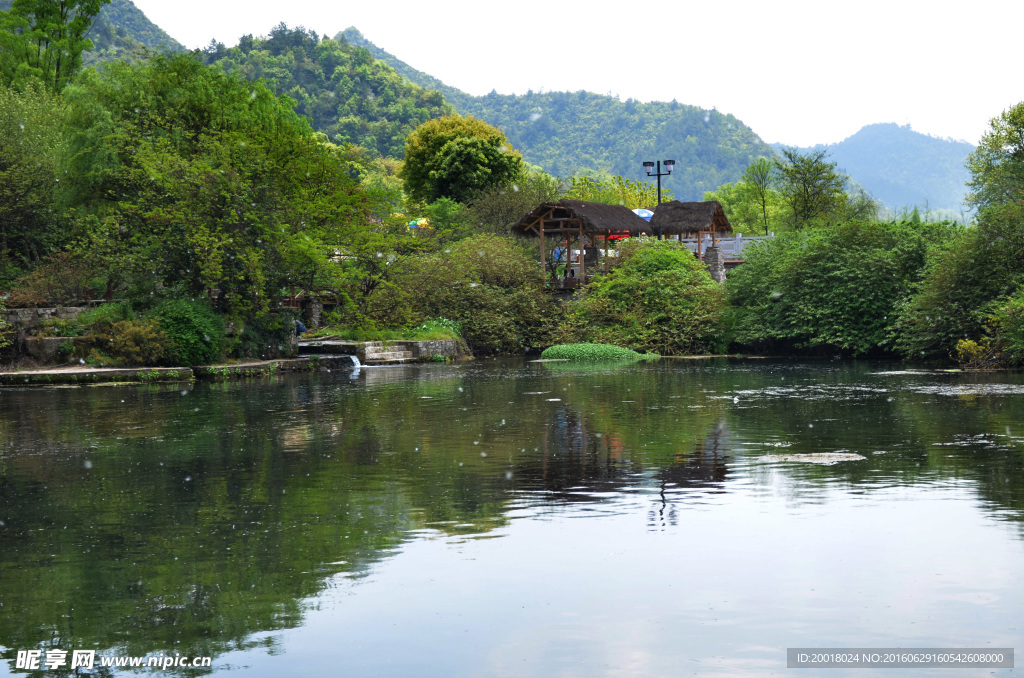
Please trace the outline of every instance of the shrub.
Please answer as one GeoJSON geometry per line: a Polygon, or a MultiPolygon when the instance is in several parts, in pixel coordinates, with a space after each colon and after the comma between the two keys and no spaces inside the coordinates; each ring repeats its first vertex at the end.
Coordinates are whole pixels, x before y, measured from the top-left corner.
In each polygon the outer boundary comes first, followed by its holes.
{"type": "Polygon", "coordinates": [[[381,295],[379,321],[386,322],[387,317],[402,318],[409,315],[421,323],[436,318],[445,318],[457,324],[460,333],[474,354],[518,354],[549,344],[551,331],[558,317],[558,309],[544,289],[540,268],[513,239],[492,235],[479,235],[462,240],[443,251],[410,259],[396,272],[394,286],[381,295]]]}
{"type": "Polygon", "coordinates": [[[155,321],[168,339],[168,348],[164,361],[171,366],[191,366],[213,363],[219,358],[225,342],[225,330],[223,321],[206,303],[179,299],[162,302],[151,311],[149,315],[155,321]]]}
{"type": "Polygon", "coordinates": [[[893,351],[892,341],[900,305],[909,297],[914,283],[921,277],[930,247],[949,239],[955,227],[939,224],[917,226],[906,223],[889,224],[853,222],[832,228],[784,234],[746,250],[746,263],[733,271],[726,283],[731,304],[730,315],[736,342],[756,349],[825,352],[840,351],[854,356],[893,351]]]}
{"type": "Polygon", "coordinates": [[[567,343],[586,342],[609,344],[668,355],[678,355],[707,352],[716,346],[724,301],[724,292],[690,251],[671,241],[648,241],[623,246],[620,257],[622,261],[615,270],[591,283],[584,298],[572,305],[556,336],[558,340],[567,343]]]}
{"type": "Polygon", "coordinates": [[[6,310],[6,308],[3,303],[0,303],[0,349],[4,348],[11,344],[10,334],[13,334],[13,329],[9,323],[7,323],[3,315],[6,310]]]}
{"type": "Polygon", "coordinates": [[[603,361],[634,360],[643,359],[643,355],[632,350],[613,345],[586,343],[562,344],[546,348],[541,355],[541,359],[557,359],[575,361],[586,361],[590,362],[603,361]]]}
{"type": "Polygon", "coordinates": [[[115,321],[94,337],[96,349],[110,365],[129,366],[151,366],[161,364],[167,357],[170,347],[168,339],[157,322],[151,319],[115,321]]]}
{"type": "Polygon", "coordinates": [[[60,319],[43,322],[41,328],[41,332],[44,336],[59,337],[76,337],[81,336],[84,330],[82,326],[75,321],[60,319]]]}
{"type": "Polygon", "coordinates": [[[290,355],[292,354],[293,340],[296,336],[295,316],[291,312],[283,311],[276,313],[270,313],[247,322],[235,338],[229,352],[238,357],[269,359],[290,355]]]}
{"type": "Polygon", "coordinates": [[[76,324],[82,327],[92,328],[96,332],[107,328],[116,322],[135,319],[137,315],[128,301],[120,302],[106,303],[82,313],[76,318],[76,324]]]}
{"type": "Polygon", "coordinates": [[[58,252],[51,255],[33,271],[18,280],[15,288],[10,294],[9,305],[13,307],[32,307],[73,304],[93,297],[101,287],[96,265],[86,257],[64,252],[58,252]]]}

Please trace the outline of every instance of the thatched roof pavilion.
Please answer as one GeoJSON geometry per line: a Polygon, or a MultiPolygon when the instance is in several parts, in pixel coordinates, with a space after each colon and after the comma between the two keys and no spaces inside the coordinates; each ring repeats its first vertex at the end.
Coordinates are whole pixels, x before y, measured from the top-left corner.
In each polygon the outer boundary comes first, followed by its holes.
{"type": "MultiPolygon", "coordinates": [[[[607,255],[609,237],[652,235],[653,231],[648,223],[625,206],[563,199],[556,202],[543,203],[521,219],[513,227],[512,232],[528,236],[540,236],[541,267],[546,268],[545,236],[564,239],[568,250],[568,241],[575,236],[582,240],[588,235],[596,245],[596,238],[604,236],[607,255]]],[[[581,244],[579,259],[580,278],[585,280],[583,248],[581,244]]]]}
{"type": "Polygon", "coordinates": [[[555,202],[543,203],[521,219],[513,228],[513,232],[518,232],[524,235],[539,235],[542,228],[545,234],[551,234],[568,231],[575,233],[582,231],[583,235],[626,235],[630,236],[653,235],[652,230],[648,223],[624,206],[574,200],[564,199],[555,202]]]}
{"type": "Polygon", "coordinates": [[[698,238],[704,233],[710,233],[714,241],[722,234],[732,233],[733,229],[726,216],[721,205],[717,201],[697,202],[688,202],[672,201],[658,205],[650,222],[651,228],[660,235],[671,236],[682,238],[698,238]]]}

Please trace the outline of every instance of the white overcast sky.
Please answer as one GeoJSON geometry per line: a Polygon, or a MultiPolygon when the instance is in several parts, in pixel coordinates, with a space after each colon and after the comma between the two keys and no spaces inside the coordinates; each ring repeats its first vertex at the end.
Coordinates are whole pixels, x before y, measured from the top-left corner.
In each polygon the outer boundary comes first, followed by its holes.
{"type": "Polygon", "coordinates": [[[264,35],[281,21],[331,36],[354,25],[366,38],[416,68],[468,93],[584,90],[642,100],[672,100],[734,114],[767,141],[803,146],[840,141],[868,123],[885,122],[909,124],[919,132],[977,143],[992,117],[1024,99],[1024,79],[1020,74],[1024,3],[1020,0],[861,0],[857,2],[772,0],[730,2],[645,0],[594,1],[398,0],[134,0],[148,17],[189,48],[206,46],[212,38],[233,46],[243,34],[264,35]]]}

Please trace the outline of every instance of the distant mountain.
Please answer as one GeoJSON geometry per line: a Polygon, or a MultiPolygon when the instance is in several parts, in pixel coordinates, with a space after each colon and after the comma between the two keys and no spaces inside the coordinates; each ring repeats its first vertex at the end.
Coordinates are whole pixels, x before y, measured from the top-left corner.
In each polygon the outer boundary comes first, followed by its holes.
{"type": "Polygon", "coordinates": [[[663,180],[663,185],[673,191],[676,199],[700,200],[704,192],[739,179],[751,159],[773,155],[773,150],[743,123],[731,115],[673,102],[644,103],[585,92],[529,92],[524,95],[500,95],[495,92],[482,97],[470,96],[414,68],[365,39],[357,29],[350,28],[336,36],[349,44],[360,46],[418,86],[439,91],[458,112],[476,117],[502,129],[526,160],[559,177],[606,172],[644,180],[641,162],[670,159],[677,161],[675,173],[663,180]]]}
{"type": "Polygon", "coordinates": [[[915,206],[960,212],[970,176],[964,165],[968,155],[976,147],[970,143],[938,138],[916,132],[908,126],[900,126],[894,123],[880,123],[866,126],[840,143],[799,149],[803,151],[826,149],[839,167],[861,184],[876,198],[892,209],[915,206]]]}

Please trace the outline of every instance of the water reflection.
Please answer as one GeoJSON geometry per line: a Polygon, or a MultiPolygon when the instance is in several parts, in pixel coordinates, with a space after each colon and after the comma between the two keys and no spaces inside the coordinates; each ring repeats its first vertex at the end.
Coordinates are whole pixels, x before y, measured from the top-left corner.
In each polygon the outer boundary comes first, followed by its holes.
{"type": "Polygon", "coordinates": [[[277,642],[272,632],[307,625],[312,608],[340,581],[365,581],[378,565],[420,541],[469,535],[509,537],[513,520],[638,519],[636,529],[669,534],[685,529],[689,511],[725,509],[726,503],[771,502],[779,491],[790,504],[840,502],[845,495],[884,498],[887,489],[923,486],[969,488],[992,518],[1019,523],[1024,515],[1024,459],[1018,422],[1024,421],[1021,375],[907,374],[870,365],[773,363],[647,364],[613,368],[568,369],[513,361],[483,361],[471,365],[375,367],[333,374],[283,376],[267,382],[199,384],[189,389],[153,387],[0,390],[0,646],[9,661],[17,649],[53,647],[95,649],[112,654],[141,655],[172,651],[199,656],[263,650],[277,642]],[[781,446],[788,455],[846,450],[867,458],[827,467],[760,461],[781,446]]]}

